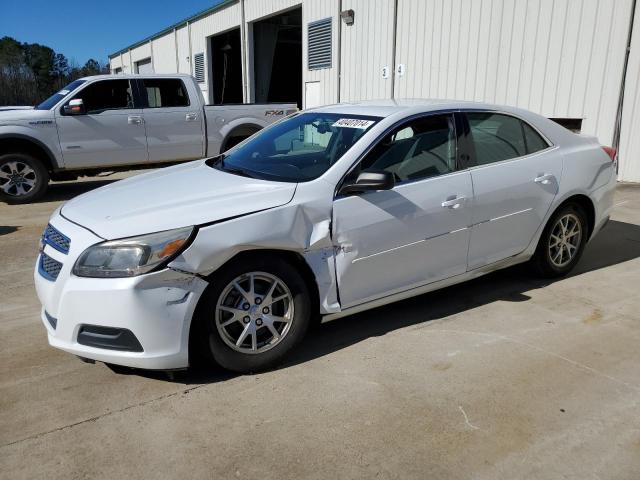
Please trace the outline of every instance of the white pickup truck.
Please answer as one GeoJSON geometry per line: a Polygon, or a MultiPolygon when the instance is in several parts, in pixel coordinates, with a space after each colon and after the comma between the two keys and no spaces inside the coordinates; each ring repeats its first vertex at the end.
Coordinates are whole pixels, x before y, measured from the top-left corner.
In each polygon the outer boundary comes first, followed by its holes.
{"type": "Polygon", "coordinates": [[[33,108],[11,107],[0,110],[0,200],[10,203],[29,203],[41,197],[46,191],[49,180],[73,180],[83,175],[137,168],[147,168],[217,155],[271,123],[297,110],[296,104],[266,104],[206,105],[197,81],[189,75],[118,75],[87,76],[75,81],[33,108]]]}

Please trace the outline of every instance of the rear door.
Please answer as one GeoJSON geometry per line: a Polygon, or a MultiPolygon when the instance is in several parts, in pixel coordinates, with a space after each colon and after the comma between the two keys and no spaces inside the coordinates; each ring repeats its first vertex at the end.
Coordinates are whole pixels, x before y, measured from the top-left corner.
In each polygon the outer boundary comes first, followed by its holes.
{"type": "Polygon", "coordinates": [[[408,121],[393,130],[380,141],[345,180],[355,177],[361,171],[368,170],[393,172],[397,185],[391,190],[370,192],[335,198],[333,212],[334,241],[338,249],[336,265],[341,303],[344,308],[466,272],[472,192],[470,171],[456,171],[457,148],[454,114],[442,114],[422,117],[408,121]]]}
{"type": "Polygon", "coordinates": [[[102,166],[114,166],[132,164],[142,164],[147,162],[147,147],[145,129],[142,120],[142,110],[135,101],[135,85],[128,79],[98,80],[90,83],[76,94],[72,99],[82,99],[86,110],[85,115],[69,115],[64,113],[64,106],[56,111],[56,122],[65,168],[69,169],[102,166]]]}
{"type": "Polygon", "coordinates": [[[149,162],[182,161],[202,158],[204,154],[204,147],[203,114],[197,102],[191,102],[186,87],[181,79],[173,78],[147,78],[138,81],[140,88],[143,104],[144,123],[146,130],[149,158],[149,162]]]}
{"type": "Polygon", "coordinates": [[[518,254],[527,248],[546,215],[557,192],[562,172],[562,157],[558,149],[554,147],[528,123],[511,115],[494,112],[467,112],[466,116],[470,133],[469,152],[474,193],[471,236],[469,250],[469,269],[475,269],[518,254]]]}

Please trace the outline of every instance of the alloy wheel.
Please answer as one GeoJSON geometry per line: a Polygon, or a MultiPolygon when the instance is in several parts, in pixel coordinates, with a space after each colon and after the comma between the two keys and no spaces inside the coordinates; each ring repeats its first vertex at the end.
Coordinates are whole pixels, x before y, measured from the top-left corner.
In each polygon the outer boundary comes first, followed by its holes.
{"type": "Polygon", "coordinates": [[[237,277],[225,287],[218,299],[215,310],[215,323],[222,340],[231,348],[236,351],[247,354],[255,354],[264,352],[274,347],[282,341],[289,332],[294,318],[294,306],[293,297],[287,285],[280,279],[274,275],[264,272],[250,272],[237,277]]]}
{"type": "Polygon", "coordinates": [[[552,264],[557,267],[562,268],[571,262],[579,250],[582,238],[582,225],[578,216],[573,213],[568,213],[558,219],[551,230],[548,246],[549,258],[552,264]]]}
{"type": "Polygon", "coordinates": [[[11,161],[5,163],[0,166],[0,188],[8,195],[17,197],[28,194],[36,187],[37,177],[35,170],[26,163],[21,161],[11,161]]]}

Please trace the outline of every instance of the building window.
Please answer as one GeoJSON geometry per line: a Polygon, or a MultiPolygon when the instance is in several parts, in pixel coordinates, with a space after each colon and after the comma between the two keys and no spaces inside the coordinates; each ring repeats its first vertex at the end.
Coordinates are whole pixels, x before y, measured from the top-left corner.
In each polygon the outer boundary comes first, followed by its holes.
{"type": "Polygon", "coordinates": [[[205,81],[204,57],[204,53],[196,53],[194,56],[194,75],[198,83],[204,83],[205,81]]]}
{"type": "Polygon", "coordinates": [[[311,70],[327,68],[331,68],[332,64],[332,18],[327,18],[318,21],[312,22],[308,24],[308,69],[311,70]]]}

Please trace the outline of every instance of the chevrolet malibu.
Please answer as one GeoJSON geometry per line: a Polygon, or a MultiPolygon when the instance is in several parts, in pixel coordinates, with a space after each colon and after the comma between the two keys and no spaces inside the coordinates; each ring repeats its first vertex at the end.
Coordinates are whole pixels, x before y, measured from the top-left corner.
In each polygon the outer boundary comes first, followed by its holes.
{"type": "Polygon", "coordinates": [[[87,359],[147,369],[179,369],[204,360],[238,372],[257,371],[275,366],[300,342],[314,319],[331,320],[474,278],[514,264],[529,262],[534,272],[547,277],[565,276],[577,263],[587,243],[608,222],[616,178],[616,153],[593,138],[578,135],[539,115],[519,109],[475,103],[421,100],[337,105],[299,112],[264,130],[221,155],[129,178],[77,197],[54,212],[43,235],[34,277],[50,345],[87,359]]]}

